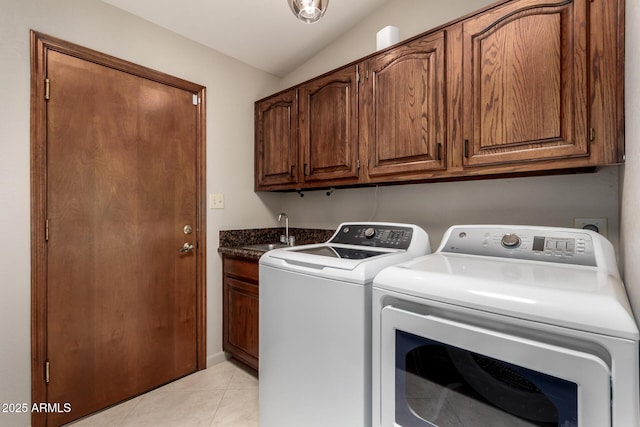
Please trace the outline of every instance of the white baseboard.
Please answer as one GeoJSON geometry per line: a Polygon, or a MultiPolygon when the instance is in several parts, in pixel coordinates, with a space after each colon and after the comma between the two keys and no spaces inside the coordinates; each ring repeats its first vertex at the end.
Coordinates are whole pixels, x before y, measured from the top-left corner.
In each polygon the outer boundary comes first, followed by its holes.
{"type": "Polygon", "coordinates": [[[229,360],[231,358],[223,351],[210,355],[208,355],[206,360],[206,364],[207,368],[216,365],[225,361],[229,360]]]}

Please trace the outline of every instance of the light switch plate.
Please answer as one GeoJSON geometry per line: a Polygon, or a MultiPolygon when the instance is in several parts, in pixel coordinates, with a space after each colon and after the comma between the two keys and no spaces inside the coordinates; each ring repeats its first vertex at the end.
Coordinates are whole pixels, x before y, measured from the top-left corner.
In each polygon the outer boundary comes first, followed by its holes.
{"type": "Polygon", "coordinates": [[[607,237],[607,218],[574,218],[574,227],[581,229],[593,229],[593,227],[596,227],[598,232],[603,236],[607,237]]]}
{"type": "Polygon", "coordinates": [[[222,193],[213,193],[209,195],[209,201],[210,209],[224,209],[224,197],[222,193]]]}

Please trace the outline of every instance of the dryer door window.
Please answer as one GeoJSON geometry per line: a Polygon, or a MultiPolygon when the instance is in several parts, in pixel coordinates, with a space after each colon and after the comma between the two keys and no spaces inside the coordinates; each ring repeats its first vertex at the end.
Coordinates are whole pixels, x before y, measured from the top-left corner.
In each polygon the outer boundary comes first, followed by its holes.
{"type": "Polygon", "coordinates": [[[414,313],[392,306],[382,308],[380,357],[382,366],[380,384],[382,425],[389,426],[567,426],[601,426],[610,424],[610,370],[605,362],[593,355],[430,315],[414,313]]]}
{"type": "Polygon", "coordinates": [[[577,384],[529,369],[401,331],[396,331],[396,361],[395,412],[396,422],[402,426],[417,425],[422,421],[423,425],[488,426],[517,426],[568,427],[577,426],[577,413],[578,389],[577,384]]]}

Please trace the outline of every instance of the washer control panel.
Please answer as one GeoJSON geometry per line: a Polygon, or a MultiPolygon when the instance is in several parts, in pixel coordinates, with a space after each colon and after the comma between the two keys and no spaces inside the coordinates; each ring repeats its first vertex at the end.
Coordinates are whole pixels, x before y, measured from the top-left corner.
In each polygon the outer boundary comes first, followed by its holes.
{"type": "Polygon", "coordinates": [[[506,226],[494,227],[454,226],[449,229],[445,235],[439,251],[444,252],[497,257],[527,260],[533,260],[578,265],[597,266],[593,238],[589,233],[578,229],[555,228],[549,227],[513,228],[506,226]]]}
{"type": "Polygon", "coordinates": [[[369,224],[343,224],[330,241],[328,243],[335,243],[397,249],[408,249],[412,239],[413,231],[411,227],[369,224]]]}

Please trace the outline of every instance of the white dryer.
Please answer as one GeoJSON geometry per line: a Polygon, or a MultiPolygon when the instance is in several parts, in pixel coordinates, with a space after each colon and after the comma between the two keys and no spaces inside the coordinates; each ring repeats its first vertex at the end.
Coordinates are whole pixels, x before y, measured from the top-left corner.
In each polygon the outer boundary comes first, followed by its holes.
{"type": "Polygon", "coordinates": [[[371,287],[374,276],[384,268],[431,252],[427,232],[415,225],[388,223],[343,223],[328,242],[273,250],[266,253],[260,258],[259,353],[259,421],[261,427],[369,427],[371,423],[371,287]]]}
{"type": "Polygon", "coordinates": [[[535,426],[624,427],[640,425],[639,406],[638,332],[617,267],[613,247],[602,235],[586,230],[523,226],[471,225],[450,227],[436,252],[384,270],[375,278],[373,288],[373,426],[535,426]]]}

